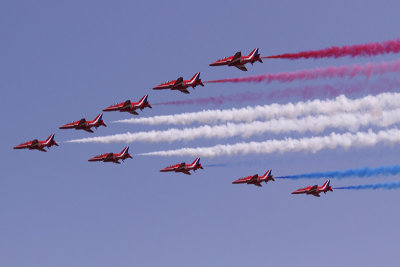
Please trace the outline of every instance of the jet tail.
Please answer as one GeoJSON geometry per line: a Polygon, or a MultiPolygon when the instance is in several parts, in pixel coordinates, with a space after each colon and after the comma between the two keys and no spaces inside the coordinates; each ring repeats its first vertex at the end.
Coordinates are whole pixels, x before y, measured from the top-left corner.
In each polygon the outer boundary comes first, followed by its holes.
{"type": "Polygon", "coordinates": [[[196,158],[190,166],[190,167],[194,167],[199,166],[199,168],[203,169],[202,165],[200,163],[200,158],[196,158]]]}
{"type": "Polygon", "coordinates": [[[98,115],[97,115],[95,119],[94,120],[95,124],[102,120],[103,113],[102,115],[102,113],[98,115]]]}
{"type": "Polygon", "coordinates": [[[201,85],[202,83],[200,77],[200,72],[197,72],[190,80],[190,84],[192,84],[196,82],[200,82],[201,85]]]}
{"type": "Polygon", "coordinates": [[[127,154],[129,150],[129,146],[128,146],[124,148],[120,154],[122,155],[127,154]]]}
{"type": "Polygon", "coordinates": [[[124,157],[124,156],[132,159],[132,156],[128,153],[129,149],[129,146],[126,147],[121,151],[120,156],[123,157],[124,157]]]}
{"type": "Polygon", "coordinates": [[[96,130],[98,126],[102,125],[106,127],[108,126],[103,122],[102,118],[103,114],[104,113],[99,114],[94,120],[94,124],[96,128],[96,130]]]}
{"type": "Polygon", "coordinates": [[[139,101],[139,105],[141,105],[147,102],[148,102],[148,96],[146,93],[146,95],[142,97],[139,101]]]}
{"type": "MultiPolygon", "coordinates": [[[[55,134],[52,134],[46,139],[44,144],[47,145],[48,145],[54,142],[55,144],[54,138],[55,134]]],[[[57,145],[58,147],[58,144],[57,145]]]]}
{"type": "Polygon", "coordinates": [[[255,61],[259,61],[260,63],[264,63],[263,62],[259,53],[259,49],[257,48],[255,48],[248,56],[248,57],[251,61],[252,65],[255,61]]]}
{"type": "Polygon", "coordinates": [[[250,58],[257,58],[255,57],[259,56],[259,48],[255,48],[248,56],[250,58]]]}
{"type": "Polygon", "coordinates": [[[333,191],[330,185],[330,181],[329,179],[323,184],[322,189],[322,191],[333,191]]]}
{"type": "Polygon", "coordinates": [[[272,174],[272,170],[271,169],[269,170],[264,174],[264,178],[270,178],[267,180],[275,181],[275,179],[274,179],[272,174]]]}

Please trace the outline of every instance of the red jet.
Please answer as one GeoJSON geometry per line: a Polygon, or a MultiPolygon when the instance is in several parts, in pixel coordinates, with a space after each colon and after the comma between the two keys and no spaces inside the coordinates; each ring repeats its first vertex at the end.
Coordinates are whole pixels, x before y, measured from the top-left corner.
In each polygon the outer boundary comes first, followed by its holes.
{"type": "Polygon", "coordinates": [[[247,71],[247,69],[244,65],[247,63],[251,63],[252,65],[257,61],[263,63],[263,62],[258,51],[260,49],[256,48],[247,56],[242,56],[240,51],[238,52],[233,56],[221,59],[210,64],[208,65],[213,66],[220,66],[224,65],[233,66],[243,71],[247,71]]]}
{"type": "Polygon", "coordinates": [[[132,160],[132,156],[128,153],[129,147],[125,147],[121,153],[117,154],[112,153],[108,153],[93,157],[87,161],[95,161],[112,162],[118,164],[120,164],[119,160],[125,161],[124,160],[127,158],[131,158],[132,160]]]}
{"type": "Polygon", "coordinates": [[[160,170],[160,172],[180,172],[189,175],[191,175],[190,170],[196,171],[198,168],[203,169],[202,165],[200,163],[200,158],[196,158],[192,164],[188,165],[185,162],[164,168],[165,169],[160,170]]]}
{"type": "Polygon", "coordinates": [[[58,128],[61,129],[67,129],[84,130],[88,132],[93,133],[93,130],[90,129],[93,127],[97,128],[96,129],[102,125],[106,127],[107,125],[103,122],[102,118],[103,114],[99,114],[93,121],[86,121],[85,117],[84,119],[83,117],[81,120],[69,123],[58,128]]]}
{"type": "Polygon", "coordinates": [[[330,180],[327,180],[323,185],[322,187],[318,187],[318,185],[310,186],[305,188],[299,189],[291,193],[294,194],[302,194],[313,195],[317,197],[320,197],[320,193],[323,192],[326,194],[326,192],[331,191],[333,191],[331,186],[330,185],[330,180]]]}
{"type": "Polygon", "coordinates": [[[24,143],[14,147],[14,149],[27,149],[31,150],[35,149],[44,152],[48,152],[44,149],[45,147],[49,148],[54,145],[59,146],[55,141],[54,138],[54,134],[52,134],[44,141],[38,141],[38,139],[35,139],[31,141],[24,143]]]}
{"type": "Polygon", "coordinates": [[[232,182],[232,184],[254,184],[255,186],[262,187],[262,184],[260,183],[264,182],[266,183],[269,181],[275,181],[271,173],[272,171],[273,170],[269,170],[262,176],[258,176],[258,174],[252,175],[254,176],[250,176],[243,178],[241,178],[232,182]]]}
{"type": "Polygon", "coordinates": [[[174,90],[178,90],[186,94],[189,94],[189,91],[186,89],[189,87],[195,88],[198,85],[204,86],[200,78],[200,72],[198,72],[189,80],[183,80],[183,77],[179,77],[177,80],[169,81],[168,81],[153,88],[155,90],[169,89],[174,90]]]}
{"type": "Polygon", "coordinates": [[[126,100],[125,102],[118,104],[116,104],[107,108],[103,109],[103,111],[113,111],[128,112],[135,115],[139,115],[138,114],[136,111],[136,109],[140,109],[141,111],[145,108],[147,107],[152,108],[148,101],[148,95],[144,95],[139,101],[140,102],[133,103],[129,100],[126,100]]]}

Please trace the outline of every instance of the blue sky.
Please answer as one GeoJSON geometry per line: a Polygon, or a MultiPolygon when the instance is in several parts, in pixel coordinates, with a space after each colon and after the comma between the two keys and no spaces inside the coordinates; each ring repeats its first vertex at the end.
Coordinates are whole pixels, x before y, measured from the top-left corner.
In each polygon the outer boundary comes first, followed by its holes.
{"type": "MultiPolygon", "coordinates": [[[[241,138],[153,144],[135,143],[130,145],[134,159],[119,165],[86,162],[89,157],[107,152],[120,152],[125,144],[70,144],[63,141],[91,136],[85,132],[58,129],[62,124],[85,117],[92,120],[106,106],[129,99],[136,100],[148,93],[150,102],[178,100],[248,91],[258,92],[288,86],[280,84],[208,84],[204,87],[198,87],[187,96],[178,92],[151,90],[156,84],[182,76],[189,78],[199,70],[203,80],[244,76],[325,66],[397,59],[398,55],[388,55],[371,58],[304,60],[273,60],[251,66],[246,74],[234,68],[208,67],[209,63],[240,50],[245,54],[258,46],[262,55],[322,48],[333,45],[354,44],[393,39],[399,37],[398,1],[111,1],[1,1],[0,6],[0,27],[1,41],[0,82],[2,137],[0,141],[2,174],[0,181],[0,266],[301,266],[378,266],[396,266],[399,261],[398,248],[400,215],[392,210],[399,199],[399,191],[336,191],[320,198],[290,195],[291,191],[317,181],[277,181],[261,188],[231,184],[232,180],[271,169],[276,176],[308,172],[398,164],[398,148],[379,145],[371,148],[325,150],[314,154],[296,153],[234,157],[202,158],[202,164],[236,163],[231,167],[207,168],[191,176],[160,173],[159,168],[193,158],[134,157],[139,153],[190,146],[205,146],[221,143],[233,143],[241,138]],[[13,150],[12,146],[35,138],[44,139],[54,132],[60,145],[47,153],[13,150]]],[[[168,128],[163,126],[112,124],[113,120],[129,118],[130,114],[106,113],[103,118],[110,127],[98,129],[94,136],[168,128]]],[[[196,111],[214,107],[191,106],[159,106],[145,110],[140,117],[196,111]]],[[[331,184],[339,186],[397,180],[381,177],[371,179],[333,180],[331,184]]],[[[271,103],[258,101],[253,103],[225,104],[221,108],[271,103]]],[[[253,139],[282,138],[286,135],[265,135],[253,139]]],[[[293,82],[291,86],[300,86],[305,82],[293,82]]],[[[324,84],[341,80],[317,81],[324,84]]]]}

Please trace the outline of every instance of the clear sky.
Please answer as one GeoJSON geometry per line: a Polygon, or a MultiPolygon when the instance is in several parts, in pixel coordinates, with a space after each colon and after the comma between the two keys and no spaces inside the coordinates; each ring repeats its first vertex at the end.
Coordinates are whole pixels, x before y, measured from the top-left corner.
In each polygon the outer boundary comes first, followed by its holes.
{"type": "MultiPolygon", "coordinates": [[[[151,90],[156,84],[182,76],[189,78],[199,70],[203,80],[236,77],[325,66],[398,59],[398,54],[368,58],[352,58],[309,60],[268,60],[250,67],[247,73],[228,67],[209,67],[208,63],[241,50],[245,55],[258,46],[263,56],[339,45],[388,40],[400,37],[399,1],[128,1],[0,1],[0,88],[2,132],[0,142],[1,151],[0,208],[0,266],[251,266],[398,266],[400,233],[398,229],[400,216],[396,209],[400,191],[337,191],[318,198],[290,194],[294,189],[324,180],[277,181],[262,187],[230,184],[235,179],[272,169],[276,176],[308,172],[398,164],[398,148],[381,145],[366,149],[326,150],[314,154],[296,153],[208,158],[201,158],[203,164],[235,163],[228,167],[206,168],[191,176],[158,172],[165,166],[194,159],[179,157],[139,157],[134,154],[166,149],[232,143],[242,138],[150,144],[144,143],[129,144],[134,158],[120,165],[87,162],[88,158],[106,152],[120,152],[125,144],[71,144],[63,141],[77,138],[167,128],[163,126],[112,124],[113,120],[129,118],[130,114],[106,113],[103,118],[109,127],[100,129],[94,134],[79,131],[58,129],[62,124],[85,117],[91,120],[108,105],[128,99],[135,100],[148,93],[150,102],[179,100],[248,91],[260,92],[288,85],[278,84],[208,84],[185,95],[179,92],[151,90]],[[43,140],[53,132],[59,145],[48,152],[12,150],[13,146],[35,138],[43,140]]],[[[200,110],[215,107],[189,106],[156,106],[143,112],[140,117],[200,110]]],[[[331,180],[334,186],[397,180],[393,178],[331,180]]],[[[272,103],[270,101],[256,101],[251,103],[224,104],[220,108],[272,103]]],[[[250,140],[280,139],[286,136],[269,134],[255,137],[250,140]]],[[[342,80],[318,81],[324,85],[342,80]]],[[[299,86],[306,82],[296,82],[289,85],[299,86]]]]}

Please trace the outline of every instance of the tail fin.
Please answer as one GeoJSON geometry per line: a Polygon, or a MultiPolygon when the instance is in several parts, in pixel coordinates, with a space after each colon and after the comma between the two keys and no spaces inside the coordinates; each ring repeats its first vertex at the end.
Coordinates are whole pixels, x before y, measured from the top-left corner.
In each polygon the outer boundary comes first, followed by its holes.
{"type": "Polygon", "coordinates": [[[324,190],[330,187],[330,180],[329,179],[323,184],[322,189],[323,190],[324,190]]]}
{"type": "Polygon", "coordinates": [[[200,158],[196,158],[193,162],[193,163],[189,165],[192,167],[193,167],[197,165],[198,164],[200,164],[200,158]]]}
{"type": "Polygon", "coordinates": [[[107,126],[102,119],[103,113],[99,114],[94,120],[93,123],[96,129],[101,125],[105,126],[106,128],[107,126]]]}
{"type": "Polygon", "coordinates": [[[200,72],[198,72],[190,79],[190,83],[194,83],[195,81],[199,81],[200,79],[200,72]]]}
{"type": "Polygon", "coordinates": [[[256,57],[259,55],[259,48],[255,48],[248,56],[249,58],[256,57]]]}
{"type": "Polygon", "coordinates": [[[146,95],[142,97],[139,101],[139,105],[143,105],[142,104],[147,102],[148,100],[147,101],[148,97],[148,96],[146,93],[146,95]]]}
{"type": "Polygon", "coordinates": [[[95,124],[96,123],[101,120],[102,120],[103,113],[102,113],[97,116],[96,117],[94,120],[95,124]]]}
{"type": "Polygon", "coordinates": [[[120,154],[123,155],[128,153],[129,147],[128,145],[127,148],[126,146],[120,154]]]}
{"type": "Polygon", "coordinates": [[[266,178],[270,178],[266,180],[266,182],[270,180],[273,181],[275,181],[272,175],[272,171],[271,169],[270,169],[261,177],[265,179],[266,178]]]}
{"type": "Polygon", "coordinates": [[[272,174],[272,169],[269,169],[264,175],[264,177],[271,177],[269,178],[273,181],[275,181],[272,174]]]}
{"type": "Polygon", "coordinates": [[[54,141],[54,138],[55,134],[51,134],[45,141],[45,143],[46,145],[54,141]]]}
{"type": "Polygon", "coordinates": [[[54,140],[54,138],[55,134],[51,134],[45,141],[43,144],[44,146],[48,146],[49,147],[53,145],[59,146],[58,145],[54,140]]]}

